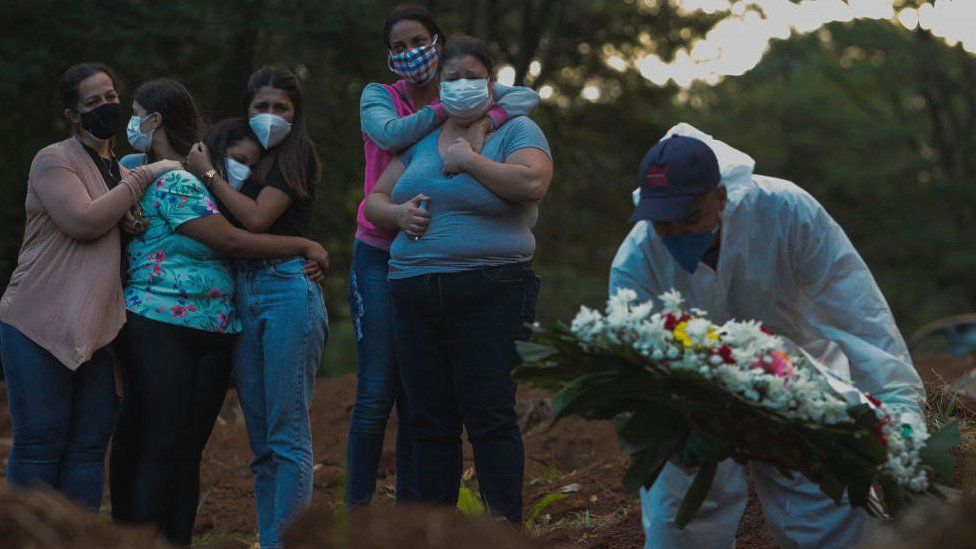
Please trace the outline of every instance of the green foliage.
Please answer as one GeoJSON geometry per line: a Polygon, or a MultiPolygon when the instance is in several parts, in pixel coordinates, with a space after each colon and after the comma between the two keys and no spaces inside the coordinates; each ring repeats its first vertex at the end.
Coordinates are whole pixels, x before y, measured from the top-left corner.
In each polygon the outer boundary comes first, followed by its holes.
{"type": "Polygon", "coordinates": [[[459,490],[457,508],[466,515],[471,516],[479,516],[483,515],[487,512],[485,506],[478,496],[469,488],[465,486],[461,486],[459,490]]]}
{"type": "Polygon", "coordinates": [[[533,507],[533,509],[529,517],[526,522],[529,526],[534,525],[539,516],[550,506],[554,503],[568,497],[568,494],[556,492],[547,494],[538,502],[533,507]]]}
{"type": "Polygon", "coordinates": [[[920,457],[934,468],[937,473],[944,477],[949,478],[953,475],[955,466],[955,457],[948,451],[960,444],[961,436],[958,422],[954,421],[936,433],[929,438],[925,447],[920,453],[920,457]]]}

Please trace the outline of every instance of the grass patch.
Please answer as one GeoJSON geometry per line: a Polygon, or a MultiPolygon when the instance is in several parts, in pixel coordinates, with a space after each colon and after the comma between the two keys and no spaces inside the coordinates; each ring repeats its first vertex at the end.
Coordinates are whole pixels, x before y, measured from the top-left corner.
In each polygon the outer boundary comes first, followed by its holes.
{"type": "Polygon", "coordinates": [[[634,503],[620,507],[608,514],[598,515],[592,513],[588,510],[584,511],[576,511],[554,521],[547,521],[544,516],[540,524],[528,524],[527,529],[532,537],[543,537],[561,529],[578,530],[595,530],[615,525],[625,520],[631,513],[640,511],[639,503],[634,503]]]}

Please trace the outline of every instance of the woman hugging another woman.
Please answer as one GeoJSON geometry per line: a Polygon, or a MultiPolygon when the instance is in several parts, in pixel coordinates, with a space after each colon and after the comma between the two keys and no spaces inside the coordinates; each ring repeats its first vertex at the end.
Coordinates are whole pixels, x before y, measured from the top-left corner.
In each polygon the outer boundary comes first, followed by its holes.
{"type": "MultiPolygon", "coordinates": [[[[297,268],[319,278],[328,266],[328,255],[318,243],[296,236],[255,234],[230,224],[203,181],[188,171],[174,169],[157,178],[139,202],[147,224],[145,233],[134,238],[127,247],[128,275],[124,294],[127,311],[127,323],[120,353],[125,366],[125,395],[113,445],[111,471],[113,517],[126,522],[154,522],[173,543],[189,544],[198,503],[200,458],[228,388],[235,337],[243,327],[234,299],[235,285],[230,258],[260,259],[302,257],[312,261],[297,268]]],[[[144,83],[135,94],[132,111],[141,120],[140,131],[149,134],[148,159],[183,161],[202,134],[203,124],[189,92],[177,81],[162,79],[144,83]]],[[[206,140],[214,145],[213,170],[206,179],[234,179],[231,173],[258,162],[261,151],[254,137],[245,131],[240,121],[217,124],[206,140]]]]}

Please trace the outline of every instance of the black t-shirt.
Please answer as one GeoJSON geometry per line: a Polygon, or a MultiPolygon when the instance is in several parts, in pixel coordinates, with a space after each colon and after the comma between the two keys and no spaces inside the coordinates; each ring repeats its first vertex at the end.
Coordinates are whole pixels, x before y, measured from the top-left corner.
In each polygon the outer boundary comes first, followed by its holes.
{"type": "Polygon", "coordinates": [[[94,149],[83,143],[82,144],[98,168],[107,186],[111,190],[120,183],[122,177],[119,164],[114,154],[109,158],[102,158],[94,149]]]}
{"type": "MultiPolygon", "coordinates": [[[[265,185],[281,190],[291,197],[292,202],[282,215],[272,224],[266,233],[279,235],[310,237],[312,212],[315,195],[315,176],[314,161],[310,158],[306,171],[307,177],[304,183],[308,197],[304,199],[298,196],[285,180],[276,162],[267,173],[264,185],[260,184],[253,178],[249,178],[239,191],[249,198],[255,199],[265,185]]],[[[240,225],[235,219],[225,211],[224,215],[236,225],[240,225]]]]}

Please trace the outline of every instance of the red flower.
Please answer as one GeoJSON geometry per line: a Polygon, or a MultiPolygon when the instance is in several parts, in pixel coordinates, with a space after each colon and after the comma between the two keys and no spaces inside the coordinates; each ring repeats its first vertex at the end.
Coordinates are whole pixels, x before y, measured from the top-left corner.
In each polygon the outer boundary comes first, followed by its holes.
{"type": "Polygon", "coordinates": [[[191,312],[195,312],[199,309],[196,306],[190,305],[188,307],[187,305],[187,310],[191,312]]]}
{"type": "Polygon", "coordinates": [[[727,345],[723,345],[717,349],[717,353],[723,360],[724,364],[735,364],[736,362],[733,356],[733,352],[731,348],[727,345]]]}
{"type": "Polygon", "coordinates": [[[161,275],[161,265],[157,263],[158,264],[156,264],[152,266],[152,270],[155,275],[161,275]]]}
{"type": "Polygon", "coordinates": [[[149,254],[148,253],[148,258],[154,262],[159,263],[165,260],[166,258],[164,251],[158,250],[149,254]]]}
{"type": "Polygon", "coordinates": [[[185,317],[187,310],[184,306],[173,306],[171,310],[172,317],[181,318],[185,317]]]}
{"type": "Polygon", "coordinates": [[[209,296],[210,298],[215,299],[223,296],[225,294],[222,290],[214,288],[216,289],[210,289],[209,296]]]}
{"type": "Polygon", "coordinates": [[[665,316],[665,328],[669,331],[673,331],[674,329],[679,323],[688,321],[692,318],[690,314],[686,313],[682,314],[681,317],[676,317],[671,313],[667,313],[665,316]]]}
{"type": "Polygon", "coordinates": [[[885,425],[889,424],[891,421],[891,417],[886,415],[883,419],[877,421],[874,426],[873,433],[878,440],[887,448],[888,446],[888,442],[884,434],[883,430],[885,425]]]}

